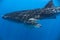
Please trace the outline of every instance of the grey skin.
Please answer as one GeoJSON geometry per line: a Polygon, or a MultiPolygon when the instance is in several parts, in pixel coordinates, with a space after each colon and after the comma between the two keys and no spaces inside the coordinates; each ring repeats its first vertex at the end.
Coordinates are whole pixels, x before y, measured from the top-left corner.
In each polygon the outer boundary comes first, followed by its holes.
{"type": "Polygon", "coordinates": [[[60,7],[56,7],[53,5],[53,1],[52,0],[50,1],[49,2],[44,8],[40,8],[31,10],[25,10],[21,11],[13,12],[6,14],[1,18],[3,18],[9,20],[7,19],[11,20],[21,22],[25,23],[31,25],[29,24],[37,26],[41,26],[41,24],[39,24],[35,21],[38,19],[53,18],[56,18],[56,16],[60,11],[60,7]]]}

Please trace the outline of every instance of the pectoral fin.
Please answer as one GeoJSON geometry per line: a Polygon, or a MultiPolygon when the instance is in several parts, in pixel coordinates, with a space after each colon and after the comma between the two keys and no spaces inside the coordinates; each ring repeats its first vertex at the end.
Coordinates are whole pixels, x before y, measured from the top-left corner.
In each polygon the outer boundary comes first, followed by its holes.
{"type": "Polygon", "coordinates": [[[31,21],[36,21],[38,19],[32,18],[28,19],[31,21]]]}
{"type": "Polygon", "coordinates": [[[37,22],[37,19],[33,18],[30,18],[28,21],[28,22],[36,27],[38,27],[38,28],[42,26],[42,25],[37,22]]]}

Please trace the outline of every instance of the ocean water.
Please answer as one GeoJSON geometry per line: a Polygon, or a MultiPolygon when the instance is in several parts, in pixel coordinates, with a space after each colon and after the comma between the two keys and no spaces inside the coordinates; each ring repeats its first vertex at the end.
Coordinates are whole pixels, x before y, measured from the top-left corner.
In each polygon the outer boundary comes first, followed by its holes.
{"type": "MultiPolygon", "coordinates": [[[[39,20],[39,23],[43,26],[39,28],[33,28],[33,26],[25,25],[22,23],[18,23],[9,21],[2,19],[2,16],[7,13],[16,11],[27,10],[39,8],[44,8],[44,6],[51,0],[0,0],[0,40],[59,40],[60,36],[60,15],[56,15],[56,19],[47,19],[39,20]]],[[[53,0],[55,6],[60,6],[60,0],[53,0]]]]}

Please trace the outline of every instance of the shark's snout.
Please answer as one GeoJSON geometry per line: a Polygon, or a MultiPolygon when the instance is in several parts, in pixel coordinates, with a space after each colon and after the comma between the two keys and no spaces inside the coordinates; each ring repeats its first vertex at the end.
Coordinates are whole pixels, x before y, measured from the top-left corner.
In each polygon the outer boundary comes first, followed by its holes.
{"type": "Polygon", "coordinates": [[[7,15],[2,16],[3,19],[6,19],[10,17],[7,15]]]}

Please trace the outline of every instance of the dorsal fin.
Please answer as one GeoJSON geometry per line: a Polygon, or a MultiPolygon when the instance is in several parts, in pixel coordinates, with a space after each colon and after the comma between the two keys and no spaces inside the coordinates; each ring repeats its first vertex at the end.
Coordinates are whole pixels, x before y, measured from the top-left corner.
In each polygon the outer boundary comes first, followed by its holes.
{"type": "Polygon", "coordinates": [[[49,1],[47,5],[46,4],[45,8],[49,8],[54,7],[53,0],[49,1]]]}

